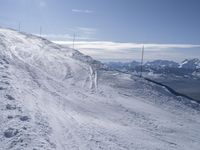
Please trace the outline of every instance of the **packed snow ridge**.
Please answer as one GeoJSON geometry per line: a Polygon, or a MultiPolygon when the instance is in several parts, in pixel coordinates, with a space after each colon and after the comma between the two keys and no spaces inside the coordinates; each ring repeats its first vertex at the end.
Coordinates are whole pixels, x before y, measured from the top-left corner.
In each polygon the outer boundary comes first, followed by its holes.
{"type": "Polygon", "coordinates": [[[86,56],[75,50],[52,43],[45,39],[35,36],[8,29],[0,29],[0,112],[1,116],[0,123],[0,150],[137,150],[153,150],[157,149],[162,150],[198,150],[200,146],[199,138],[200,136],[200,108],[198,104],[185,98],[175,96],[164,88],[149,82],[141,78],[110,70],[99,62],[94,60],[90,57],[86,56]]]}

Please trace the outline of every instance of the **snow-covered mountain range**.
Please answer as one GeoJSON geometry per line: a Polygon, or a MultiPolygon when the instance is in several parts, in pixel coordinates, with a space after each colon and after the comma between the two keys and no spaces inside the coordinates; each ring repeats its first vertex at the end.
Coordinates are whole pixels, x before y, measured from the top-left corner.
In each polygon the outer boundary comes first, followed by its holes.
{"type": "MultiPolygon", "coordinates": [[[[200,60],[196,58],[192,59],[186,59],[180,63],[174,62],[175,61],[163,60],[159,60],[149,61],[143,64],[143,71],[146,72],[151,72],[155,74],[168,74],[168,75],[172,74],[182,76],[188,75],[191,76],[200,77],[198,74],[200,74],[200,60]]],[[[128,72],[133,72],[135,71],[140,72],[141,64],[142,63],[135,61],[133,61],[128,63],[116,62],[110,62],[105,64],[111,68],[121,71],[128,72]]]]}
{"type": "Polygon", "coordinates": [[[0,123],[0,150],[105,150],[131,150],[135,149],[146,150],[187,150],[189,149],[198,150],[200,146],[199,138],[200,134],[199,130],[200,126],[200,108],[199,104],[186,98],[175,96],[163,87],[157,85],[138,77],[116,71],[112,71],[101,63],[75,50],[52,43],[45,39],[35,36],[8,29],[0,29],[0,112],[1,116],[0,123]]]}

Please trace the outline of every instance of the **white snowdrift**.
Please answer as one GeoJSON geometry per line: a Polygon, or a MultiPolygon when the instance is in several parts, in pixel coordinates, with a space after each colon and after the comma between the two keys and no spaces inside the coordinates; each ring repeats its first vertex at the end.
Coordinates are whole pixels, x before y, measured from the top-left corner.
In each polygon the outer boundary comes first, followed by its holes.
{"type": "Polygon", "coordinates": [[[200,136],[200,108],[198,104],[182,97],[176,97],[163,88],[136,77],[131,77],[130,75],[107,70],[100,62],[93,60],[90,56],[85,56],[77,51],[54,44],[44,39],[35,36],[22,33],[7,29],[0,29],[0,112],[1,116],[0,123],[0,150],[87,150],[131,150],[138,149],[153,150],[157,149],[162,150],[198,150],[200,146],[199,138],[200,136]]]}

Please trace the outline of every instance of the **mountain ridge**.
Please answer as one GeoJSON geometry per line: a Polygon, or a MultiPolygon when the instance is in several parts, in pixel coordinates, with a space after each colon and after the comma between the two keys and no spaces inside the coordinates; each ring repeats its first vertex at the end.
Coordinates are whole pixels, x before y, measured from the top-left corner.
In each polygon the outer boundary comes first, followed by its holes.
{"type": "MultiPolygon", "coordinates": [[[[193,58],[195,59],[186,59],[179,63],[169,60],[159,60],[149,61],[143,64],[143,71],[146,72],[151,72],[157,74],[174,74],[180,76],[188,75],[196,77],[200,77],[198,74],[199,74],[200,70],[200,60],[197,58],[193,58]]],[[[113,69],[115,69],[126,72],[140,72],[141,66],[140,68],[141,64],[142,63],[135,61],[127,63],[119,62],[113,62],[105,63],[107,66],[113,69]]]]}

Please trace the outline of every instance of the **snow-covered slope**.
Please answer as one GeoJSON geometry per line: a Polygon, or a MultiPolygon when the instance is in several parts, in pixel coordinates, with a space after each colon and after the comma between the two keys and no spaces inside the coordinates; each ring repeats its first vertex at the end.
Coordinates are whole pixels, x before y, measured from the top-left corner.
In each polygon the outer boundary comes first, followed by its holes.
{"type": "Polygon", "coordinates": [[[194,69],[200,69],[200,60],[197,58],[193,58],[195,59],[186,59],[180,63],[179,68],[194,69]]]}
{"type": "Polygon", "coordinates": [[[101,63],[92,59],[91,57],[85,56],[77,51],[54,44],[44,39],[31,35],[16,32],[16,31],[5,29],[0,29],[0,112],[1,116],[0,123],[0,150],[81,150],[87,150],[91,149],[96,150],[125,150],[142,149],[153,150],[158,149],[169,150],[173,149],[186,150],[190,149],[197,150],[200,146],[199,138],[200,134],[199,130],[200,126],[200,108],[198,104],[182,97],[176,97],[163,88],[140,78],[117,72],[107,70],[101,63]]]}

